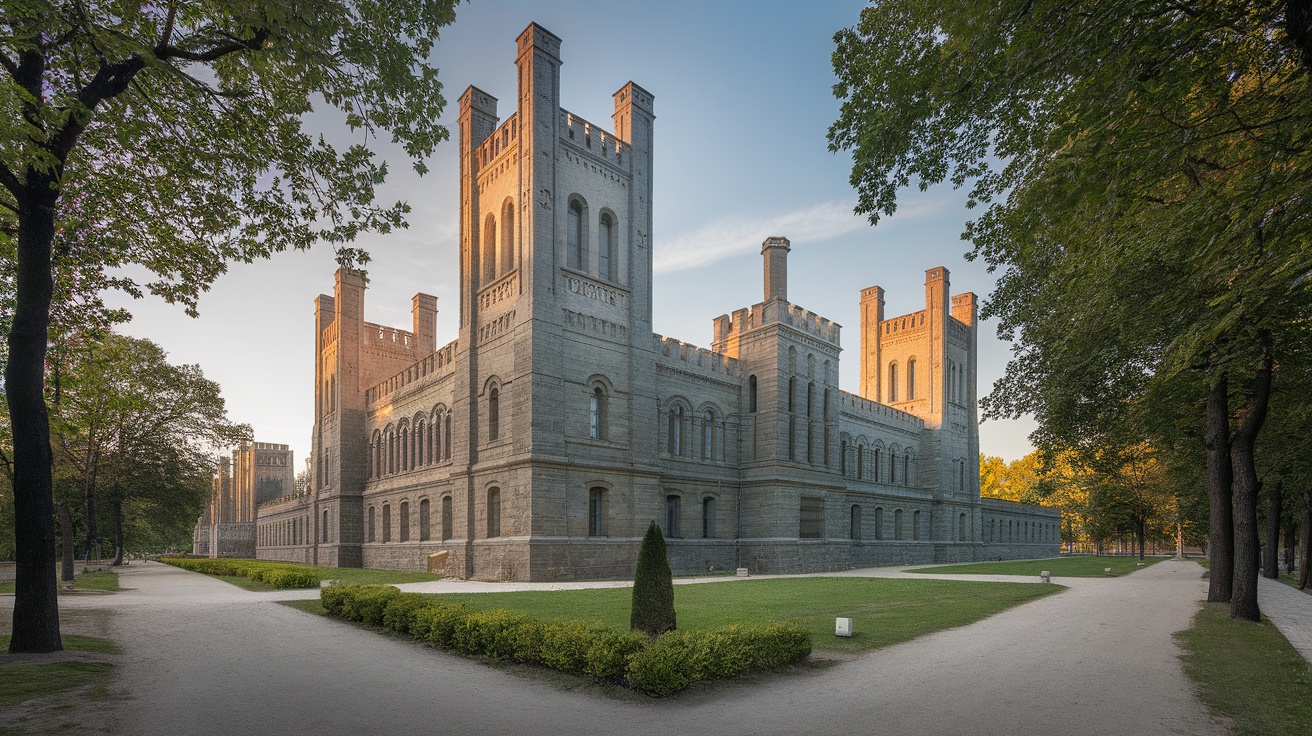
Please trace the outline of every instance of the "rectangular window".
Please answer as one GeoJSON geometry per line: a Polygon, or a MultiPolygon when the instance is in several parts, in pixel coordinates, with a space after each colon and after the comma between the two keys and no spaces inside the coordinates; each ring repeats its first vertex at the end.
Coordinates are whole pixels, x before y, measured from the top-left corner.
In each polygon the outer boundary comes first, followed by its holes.
{"type": "Polygon", "coordinates": [[[823,537],[824,529],[824,518],[823,499],[819,497],[802,496],[800,500],[800,514],[799,537],[805,539],[817,539],[823,537]]]}
{"type": "Polygon", "coordinates": [[[500,492],[498,488],[490,488],[487,494],[487,537],[492,538],[500,536],[500,525],[501,505],[500,492]]]}
{"type": "Polygon", "coordinates": [[[589,536],[605,536],[606,532],[605,520],[606,516],[606,493],[604,488],[592,488],[589,494],[589,536]]]}
{"type": "Polygon", "coordinates": [[[453,524],[452,501],[452,496],[445,496],[442,498],[441,519],[441,538],[443,542],[452,539],[453,535],[452,524],[453,524]]]}
{"type": "Polygon", "coordinates": [[[409,502],[401,502],[399,509],[399,542],[405,542],[409,541],[409,502]]]}
{"type": "Polygon", "coordinates": [[[671,538],[676,538],[680,537],[680,527],[679,523],[680,515],[680,497],[675,495],[669,495],[666,500],[665,536],[671,538]]]}
{"type": "Polygon", "coordinates": [[[386,543],[391,541],[391,522],[390,505],[384,505],[382,508],[382,542],[386,543]]]}
{"type": "Polygon", "coordinates": [[[702,528],[702,534],[703,538],[712,538],[716,537],[716,500],[712,497],[708,497],[703,500],[702,528]]]}
{"type": "Polygon", "coordinates": [[[428,499],[425,499],[420,502],[419,511],[419,527],[420,541],[428,541],[430,538],[430,503],[428,499]]]}

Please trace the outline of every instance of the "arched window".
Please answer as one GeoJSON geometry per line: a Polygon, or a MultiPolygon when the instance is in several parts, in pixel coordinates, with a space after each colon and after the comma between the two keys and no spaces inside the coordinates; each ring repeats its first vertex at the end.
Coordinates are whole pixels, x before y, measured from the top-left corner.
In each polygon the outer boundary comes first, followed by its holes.
{"type": "Polygon", "coordinates": [[[903,474],[902,472],[903,485],[910,485],[910,453],[908,452],[903,455],[903,474]]]}
{"type": "Polygon", "coordinates": [[[488,409],[488,438],[490,442],[499,438],[499,392],[498,388],[494,387],[489,390],[488,409]]]}
{"type": "Polygon", "coordinates": [[[368,510],[367,521],[367,542],[376,542],[375,515],[375,508],[371,505],[368,510]]]}
{"type": "Polygon", "coordinates": [[[404,501],[399,506],[398,535],[400,543],[409,541],[409,521],[409,503],[404,501]]]}
{"type": "Polygon", "coordinates": [[[449,495],[441,497],[441,538],[443,542],[452,539],[453,535],[452,527],[453,523],[452,497],[449,495]]]}
{"type": "Polygon", "coordinates": [[[445,414],[444,427],[443,431],[444,435],[443,458],[449,460],[451,456],[451,434],[452,420],[450,412],[445,414]]]}
{"type": "Polygon", "coordinates": [[[840,474],[846,477],[847,473],[847,464],[846,460],[847,444],[846,440],[840,440],[840,474]]]}
{"type": "Polygon", "coordinates": [[[898,384],[897,363],[890,363],[889,368],[889,403],[898,402],[898,384]]]}
{"type": "Polygon", "coordinates": [[[495,214],[489,213],[485,218],[483,235],[482,270],[483,286],[490,283],[496,279],[496,253],[497,243],[495,214]]]}
{"type": "Polygon", "coordinates": [[[614,226],[613,219],[609,213],[603,213],[600,218],[599,226],[598,276],[603,279],[614,281],[616,268],[614,226]]]}
{"type": "Polygon", "coordinates": [[[576,199],[569,201],[566,226],[567,266],[578,269],[583,269],[585,265],[584,239],[582,230],[583,224],[583,214],[582,203],[576,199]]]}
{"type": "Polygon", "coordinates": [[[910,359],[907,364],[907,400],[911,400],[915,399],[915,393],[916,389],[915,382],[915,374],[916,362],[914,359],[910,359]]]}
{"type": "Polygon", "coordinates": [[[488,488],[487,495],[487,537],[492,538],[500,536],[501,532],[501,503],[500,490],[496,487],[488,488]]]}
{"type": "Polygon", "coordinates": [[[684,415],[682,406],[677,406],[669,410],[668,421],[668,448],[671,455],[678,456],[682,456],[682,427],[684,415]]]}
{"type": "Polygon", "coordinates": [[[853,540],[862,540],[862,526],[861,507],[858,505],[852,505],[850,509],[850,538],[853,540]]]}
{"type": "Polygon", "coordinates": [[[899,508],[894,510],[894,540],[903,540],[903,510],[899,508]]]}
{"type": "Polygon", "coordinates": [[[865,453],[863,445],[858,445],[856,452],[856,475],[857,479],[864,479],[864,455],[865,453]]]}
{"type": "Polygon", "coordinates": [[[382,542],[387,543],[391,541],[391,522],[390,505],[385,504],[382,508],[382,542]]]}
{"type": "Polygon", "coordinates": [[[502,213],[502,234],[500,246],[499,270],[501,274],[509,273],[515,266],[515,260],[514,245],[515,241],[514,224],[514,207],[512,199],[507,198],[503,204],[502,213]]]}
{"type": "Polygon", "coordinates": [[[876,507],[874,511],[874,539],[881,540],[884,538],[884,530],[883,507],[876,507]]]}
{"type": "Polygon", "coordinates": [[[432,446],[434,463],[443,460],[442,449],[442,433],[443,412],[438,410],[432,423],[433,447],[432,446]]]}
{"type": "Polygon", "coordinates": [[[703,415],[702,440],[702,456],[704,460],[710,460],[714,459],[714,422],[715,416],[713,410],[707,409],[703,415]]]}
{"type": "Polygon", "coordinates": [[[716,499],[713,497],[704,497],[702,505],[702,538],[712,538],[716,537],[716,499]]]}
{"type": "Polygon", "coordinates": [[[920,524],[921,512],[917,510],[913,512],[912,527],[912,540],[920,540],[920,524]]]}
{"type": "Polygon", "coordinates": [[[749,413],[757,413],[757,377],[754,375],[750,375],[748,382],[748,403],[749,405],[748,409],[749,413]]]}
{"type": "Polygon", "coordinates": [[[325,508],[322,513],[322,541],[326,543],[329,541],[329,511],[325,508]]]}
{"type": "Polygon", "coordinates": [[[590,419],[589,436],[594,439],[603,439],[605,431],[604,426],[605,400],[605,396],[602,387],[596,386],[590,398],[590,419]]]}
{"type": "Polygon", "coordinates": [[[430,526],[430,503],[428,499],[422,499],[419,505],[419,537],[420,541],[428,541],[431,535],[430,526]]]}
{"type": "Polygon", "coordinates": [[[897,467],[897,455],[896,451],[890,449],[889,458],[889,466],[890,470],[889,477],[889,484],[896,484],[897,480],[897,475],[896,471],[897,467]]]}
{"type": "Polygon", "coordinates": [[[415,467],[421,467],[429,463],[432,459],[429,455],[427,439],[427,427],[426,423],[421,419],[416,423],[415,440],[415,467]]]}
{"type": "Polygon", "coordinates": [[[606,536],[606,489],[601,487],[593,487],[589,493],[589,536],[606,536]]]}
{"type": "Polygon", "coordinates": [[[409,469],[409,429],[407,425],[401,429],[399,433],[399,451],[400,455],[399,466],[399,470],[403,472],[409,469]]]}
{"type": "Polygon", "coordinates": [[[681,536],[680,531],[680,496],[676,495],[668,495],[666,499],[665,528],[665,536],[669,538],[677,538],[681,536]]]}

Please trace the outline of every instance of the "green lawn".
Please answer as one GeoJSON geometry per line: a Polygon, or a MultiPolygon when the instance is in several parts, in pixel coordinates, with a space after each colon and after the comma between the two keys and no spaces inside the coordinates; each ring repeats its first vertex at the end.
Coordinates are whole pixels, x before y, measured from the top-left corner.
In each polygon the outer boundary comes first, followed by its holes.
{"type": "MultiPolygon", "coordinates": [[[[73,591],[87,590],[108,591],[119,591],[117,573],[110,571],[103,572],[75,573],[73,591]]],[[[15,590],[15,583],[12,579],[5,581],[0,581],[0,594],[13,594],[15,590]]],[[[61,592],[65,592],[62,580],[59,584],[61,592]]]]}
{"type": "MultiPolygon", "coordinates": [[[[11,708],[26,701],[43,696],[66,694],[71,697],[98,698],[109,679],[113,664],[106,662],[89,662],[68,661],[64,662],[7,664],[0,667],[0,707],[11,708]],[[100,685],[83,694],[79,689],[93,685],[100,685]]],[[[107,639],[75,635],[62,635],[65,650],[117,654],[121,651],[115,643],[107,639]]],[[[0,639],[0,649],[8,650],[10,635],[2,635],[0,639]]]]}
{"type": "MultiPolygon", "coordinates": [[[[1059,585],[836,577],[832,578],[792,578],[683,585],[675,585],[675,603],[679,629],[710,629],[736,624],[758,624],[773,621],[795,620],[812,633],[815,650],[833,652],[860,652],[901,642],[940,630],[969,624],[1008,608],[1064,589],[1059,585]],[[853,617],[855,635],[849,639],[834,637],[835,617],[853,617]]],[[[522,611],[540,620],[565,619],[603,623],[626,630],[629,626],[631,588],[493,593],[441,594],[432,597],[482,610],[500,608],[522,611]]]]}
{"type": "Polygon", "coordinates": [[[1229,619],[1226,604],[1208,604],[1195,616],[1193,628],[1175,634],[1185,651],[1183,658],[1186,673],[1198,686],[1201,699],[1216,713],[1232,719],[1237,736],[1304,736],[1312,731],[1312,669],[1266,619],[1260,624],[1229,619]]]}
{"type": "Polygon", "coordinates": [[[932,574],[972,574],[1037,576],[1046,569],[1055,577],[1114,577],[1131,573],[1143,566],[1149,566],[1170,558],[1158,557],[1148,557],[1141,561],[1137,557],[1121,556],[1078,556],[1048,559],[993,562],[943,566],[915,569],[908,572],[932,574]],[[1111,568],[1111,573],[1105,572],[1105,568],[1111,568]]]}

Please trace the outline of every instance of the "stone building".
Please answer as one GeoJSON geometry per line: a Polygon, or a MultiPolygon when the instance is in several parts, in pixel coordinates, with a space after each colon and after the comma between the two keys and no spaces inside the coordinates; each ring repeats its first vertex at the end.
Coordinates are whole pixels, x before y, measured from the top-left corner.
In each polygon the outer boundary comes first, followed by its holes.
{"type": "Polygon", "coordinates": [[[363,275],[341,269],[332,294],[316,298],[316,396],[311,488],[260,505],[257,556],[339,566],[425,569],[430,553],[448,551],[446,574],[466,578],[541,580],[629,577],[640,538],[652,519],[663,527],[676,574],[745,567],[757,572],[798,572],[866,566],[1057,555],[1059,518],[1055,510],[979,498],[976,368],[978,316],[974,294],[951,294],[947,268],[926,271],[924,310],[887,318],[880,286],[861,292],[860,394],[839,389],[840,326],[787,300],[787,238],[765,240],[763,301],[715,319],[710,349],[652,334],[652,248],[653,95],[631,82],[616,92],[610,131],[568,112],[559,100],[560,39],[533,23],[518,38],[516,107],[502,120],[497,98],[470,86],[460,98],[460,293],[457,340],[436,346],[436,298],[415,295],[410,330],[365,322],[363,275]]]}
{"type": "Polygon", "coordinates": [[[242,445],[232,451],[231,458],[221,456],[217,473],[213,480],[211,503],[198,521],[193,540],[193,554],[211,557],[254,557],[256,553],[256,514],[261,503],[287,495],[294,490],[293,451],[285,444],[256,442],[242,445]]]}

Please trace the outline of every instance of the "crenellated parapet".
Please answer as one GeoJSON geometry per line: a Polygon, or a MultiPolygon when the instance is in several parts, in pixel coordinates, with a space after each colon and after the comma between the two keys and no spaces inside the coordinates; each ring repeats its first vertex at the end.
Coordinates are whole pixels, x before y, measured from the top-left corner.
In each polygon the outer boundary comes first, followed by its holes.
{"type": "Polygon", "coordinates": [[[611,165],[627,169],[632,164],[631,145],[610,132],[574,114],[562,109],[559,118],[559,135],[561,140],[601,158],[611,165]]]}
{"type": "Polygon", "coordinates": [[[654,347],[658,357],[658,363],[684,370],[707,373],[735,379],[739,376],[739,361],[723,354],[672,338],[668,338],[660,335],[653,335],[654,347]]]}
{"type": "Polygon", "coordinates": [[[924,429],[925,423],[923,419],[912,414],[862,397],[845,391],[840,391],[841,410],[857,418],[884,423],[896,422],[906,429],[915,430],[924,429]]]}
{"type": "Polygon", "coordinates": [[[458,341],[453,341],[383,382],[366,390],[365,395],[365,406],[370,406],[387,397],[399,389],[419,381],[430,378],[435,381],[454,374],[455,366],[455,356],[458,341]]]}
{"type": "Polygon", "coordinates": [[[751,307],[737,310],[730,315],[722,315],[714,320],[714,337],[716,345],[768,325],[786,325],[837,347],[840,345],[841,325],[797,305],[781,300],[773,300],[756,304],[751,307]]]}

